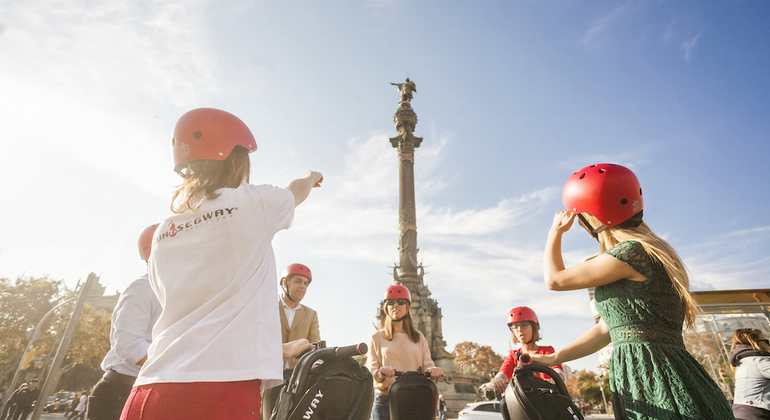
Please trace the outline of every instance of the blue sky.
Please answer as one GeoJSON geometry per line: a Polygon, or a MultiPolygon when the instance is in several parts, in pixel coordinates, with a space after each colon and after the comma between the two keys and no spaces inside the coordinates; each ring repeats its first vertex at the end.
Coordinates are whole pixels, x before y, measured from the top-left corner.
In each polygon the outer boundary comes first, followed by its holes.
{"type": "MultiPolygon", "coordinates": [[[[189,109],[204,106],[223,108],[241,117],[253,130],[260,148],[252,156],[253,182],[282,185],[312,169],[324,173],[325,181],[297,211],[294,226],[274,239],[278,267],[301,261],[312,268],[315,279],[305,303],[319,311],[323,337],[333,346],[366,340],[397,254],[397,159],[387,139],[396,133],[392,121],[399,95],[392,83],[411,78],[418,85],[412,104],[419,118],[415,134],[425,139],[415,154],[419,256],[427,267],[426,282],[442,309],[448,351],[465,339],[487,345],[504,354],[510,346],[504,315],[514,306],[531,305],[541,317],[545,344],[563,347],[592,325],[586,291],[551,293],[542,285],[542,251],[553,214],[561,209],[560,188],[572,171],[597,162],[625,164],[637,173],[645,193],[645,219],[678,250],[693,274],[693,290],[764,288],[768,286],[770,231],[768,218],[770,95],[770,3],[759,1],[694,2],[690,1],[332,1],[318,2],[216,1],[10,1],[0,4],[0,178],[4,197],[0,211],[0,276],[49,275],[73,285],[93,270],[110,291],[121,290],[144,269],[134,246],[140,230],[166,217],[172,189],[180,181],[171,168],[170,133],[176,118],[189,109]]],[[[578,230],[566,234],[564,247],[566,263],[575,264],[598,249],[590,237],[578,230]]],[[[571,365],[594,368],[598,359],[589,356],[571,365]]]]}

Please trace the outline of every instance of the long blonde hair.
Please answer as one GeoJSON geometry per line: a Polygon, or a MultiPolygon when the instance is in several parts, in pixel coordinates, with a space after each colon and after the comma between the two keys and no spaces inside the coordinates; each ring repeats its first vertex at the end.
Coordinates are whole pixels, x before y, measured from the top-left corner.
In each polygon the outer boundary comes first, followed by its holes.
{"type": "MultiPolygon", "coordinates": [[[[598,233],[598,239],[603,252],[620,243],[629,240],[639,242],[654,261],[660,262],[666,271],[682,301],[686,327],[691,328],[694,324],[696,315],[700,313],[700,308],[689,289],[689,275],[683,262],[671,245],[654,233],[643,221],[639,226],[632,228],[609,227],[598,233]]],[[[602,226],[601,222],[591,214],[582,213],[591,226],[602,226]]]]}
{"type": "Polygon", "coordinates": [[[217,198],[220,194],[215,192],[222,188],[237,188],[243,181],[248,182],[250,175],[250,163],[248,150],[242,146],[236,146],[225,160],[198,160],[190,161],[184,169],[178,173],[184,178],[182,183],[172,197],[171,206],[171,211],[178,214],[188,211],[196,211],[204,200],[217,198]]]}
{"type": "MultiPolygon", "coordinates": [[[[410,312],[411,302],[407,306],[407,314],[401,319],[404,331],[413,343],[418,343],[420,340],[420,332],[414,327],[410,312]]],[[[384,336],[388,341],[392,341],[395,335],[394,326],[394,322],[391,317],[387,315],[387,304],[384,302],[386,315],[383,330],[384,336]]]]}

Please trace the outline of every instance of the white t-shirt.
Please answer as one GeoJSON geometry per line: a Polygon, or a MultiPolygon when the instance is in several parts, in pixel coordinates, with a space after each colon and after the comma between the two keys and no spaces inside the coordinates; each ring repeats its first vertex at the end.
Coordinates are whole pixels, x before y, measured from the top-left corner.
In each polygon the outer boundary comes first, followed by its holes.
{"type": "Polygon", "coordinates": [[[152,337],[153,327],[161,312],[161,306],[150,285],[148,275],[146,274],[131,283],[121,295],[113,312],[110,336],[111,348],[100,365],[104,371],[111,369],[124,375],[137,376],[141,367],[136,363],[146,356],[152,337]]]}
{"type": "Polygon", "coordinates": [[[235,189],[224,188],[218,198],[204,201],[197,211],[174,215],[163,221],[155,233],[149,264],[150,281],[163,309],[153,331],[153,340],[148,353],[148,360],[141,369],[135,385],[163,382],[226,382],[262,379],[262,388],[268,388],[282,383],[282,352],[279,314],[275,297],[277,292],[275,259],[271,243],[275,233],[290,227],[294,216],[295,198],[289,190],[271,186],[244,184],[235,189]]]}

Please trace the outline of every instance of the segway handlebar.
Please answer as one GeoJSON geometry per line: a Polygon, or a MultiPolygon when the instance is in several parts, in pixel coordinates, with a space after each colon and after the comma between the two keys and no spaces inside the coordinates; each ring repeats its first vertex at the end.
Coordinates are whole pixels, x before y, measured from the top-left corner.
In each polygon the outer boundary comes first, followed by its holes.
{"type": "Polygon", "coordinates": [[[358,344],[341,347],[334,347],[334,353],[336,357],[346,357],[360,355],[364,355],[368,352],[368,348],[367,344],[362,342],[358,344]]]}
{"type": "Polygon", "coordinates": [[[418,376],[423,376],[429,378],[431,377],[431,372],[411,371],[395,371],[395,376],[398,377],[409,375],[418,376]]]}
{"type": "Polygon", "coordinates": [[[524,365],[528,365],[532,363],[532,359],[530,355],[525,353],[519,353],[517,356],[519,362],[524,365]]]}

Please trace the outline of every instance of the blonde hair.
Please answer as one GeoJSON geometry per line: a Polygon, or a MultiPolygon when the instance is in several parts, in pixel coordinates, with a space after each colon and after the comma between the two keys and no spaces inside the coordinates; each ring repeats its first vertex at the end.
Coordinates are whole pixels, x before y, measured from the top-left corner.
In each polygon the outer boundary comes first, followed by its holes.
{"type": "MultiPolygon", "coordinates": [[[[535,322],[528,321],[532,328],[532,337],[531,342],[535,343],[541,339],[541,335],[540,337],[539,332],[540,327],[538,323],[533,323],[535,322]]],[[[518,344],[519,342],[518,338],[517,338],[515,332],[511,331],[512,336],[512,340],[514,344],[518,344]]]]}
{"type": "Polygon", "coordinates": [[[746,345],[752,346],[755,350],[761,351],[765,350],[759,346],[760,335],[763,334],[761,330],[753,328],[737,329],[733,335],[733,342],[730,350],[735,349],[736,346],[741,344],[746,345]]]}
{"type": "Polygon", "coordinates": [[[183,181],[172,197],[171,206],[171,211],[178,214],[188,211],[196,211],[204,200],[217,198],[221,194],[217,190],[223,188],[237,188],[243,181],[248,182],[250,175],[250,163],[248,150],[242,146],[236,146],[225,160],[195,160],[188,162],[186,167],[178,173],[183,177],[183,181]]]}
{"type": "MultiPolygon", "coordinates": [[[[401,319],[404,331],[413,343],[418,343],[420,340],[420,333],[414,327],[410,312],[411,303],[407,303],[407,314],[401,319]]],[[[384,336],[388,341],[392,341],[395,335],[394,322],[391,317],[387,315],[387,305],[385,300],[383,304],[386,315],[383,330],[384,336]]]]}
{"type": "MultiPolygon", "coordinates": [[[[683,262],[671,245],[654,233],[643,221],[638,227],[629,228],[609,227],[597,234],[599,242],[603,252],[620,243],[629,240],[639,242],[652,259],[662,264],[682,302],[686,327],[691,328],[694,324],[696,315],[700,313],[700,309],[689,289],[689,275],[683,262]]],[[[587,213],[582,213],[592,227],[602,226],[601,222],[593,216],[587,213]]]]}

